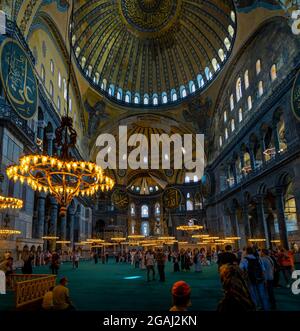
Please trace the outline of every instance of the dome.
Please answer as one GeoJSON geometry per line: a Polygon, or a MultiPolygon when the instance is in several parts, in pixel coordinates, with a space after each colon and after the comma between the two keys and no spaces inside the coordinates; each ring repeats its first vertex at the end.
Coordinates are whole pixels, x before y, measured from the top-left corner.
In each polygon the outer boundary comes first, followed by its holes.
{"type": "Polygon", "coordinates": [[[234,42],[236,30],[236,17],[234,5],[231,0],[127,0],[115,1],[111,0],[93,1],[75,1],[74,24],[72,28],[72,40],[73,48],[77,62],[83,73],[93,86],[112,100],[132,106],[158,107],[170,103],[175,103],[205,89],[216,77],[229,56],[234,42]]]}

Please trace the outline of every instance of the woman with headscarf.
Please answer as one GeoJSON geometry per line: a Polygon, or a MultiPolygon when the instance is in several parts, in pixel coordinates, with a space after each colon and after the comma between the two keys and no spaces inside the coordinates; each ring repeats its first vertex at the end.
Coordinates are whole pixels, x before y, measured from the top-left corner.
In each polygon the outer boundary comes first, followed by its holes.
{"type": "Polygon", "coordinates": [[[254,302],[252,301],[250,293],[242,272],[238,266],[229,264],[225,264],[220,267],[220,275],[223,288],[224,292],[224,297],[220,302],[217,310],[221,312],[234,312],[255,311],[256,309],[254,302]]]}

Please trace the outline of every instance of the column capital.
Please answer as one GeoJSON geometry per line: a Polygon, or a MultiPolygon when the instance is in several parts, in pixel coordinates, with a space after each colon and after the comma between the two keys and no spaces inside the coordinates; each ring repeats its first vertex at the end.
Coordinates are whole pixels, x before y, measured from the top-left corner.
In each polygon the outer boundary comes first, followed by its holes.
{"type": "Polygon", "coordinates": [[[55,138],[55,134],[52,132],[47,132],[46,135],[47,139],[50,140],[54,140],[55,138]]]}
{"type": "Polygon", "coordinates": [[[75,208],[73,207],[69,207],[68,210],[68,214],[74,216],[76,213],[75,208]]]}
{"type": "Polygon", "coordinates": [[[44,129],[47,125],[46,121],[42,120],[40,120],[37,122],[37,126],[40,128],[43,128],[44,129]]]}
{"type": "Polygon", "coordinates": [[[42,192],[39,192],[38,195],[38,199],[46,199],[46,193],[42,192]]]}
{"type": "Polygon", "coordinates": [[[275,195],[278,196],[283,196],[284,192],[284,186],[276,186],[275,189],[275,195]]]}

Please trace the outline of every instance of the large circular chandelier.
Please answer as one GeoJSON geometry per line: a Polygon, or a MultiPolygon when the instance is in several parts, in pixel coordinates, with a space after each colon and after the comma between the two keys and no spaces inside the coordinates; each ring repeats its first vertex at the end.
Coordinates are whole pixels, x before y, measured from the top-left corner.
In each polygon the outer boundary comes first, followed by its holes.
{"type": "Polygon", "coordinates": [[[8,167],[6,171],[9,179],[18,180],[22,183],[26,182],[33,190],[52,194],[56,199],[60,206],[60,215],[65,216],[67,209],[73,198],[79,195],[84,196],[89,196],[100,190],[104,191],[112,189],[114,185],[114,181],[110,178],[104,175],[102,168],[91,162],[73,160],[70,156],[69,149],[75,146],[77,134],[72,125],[72,118],[65,116],[62,120],[61,126],[56,131],[56,142],[58,146],[62,147],[62,152],[60,157],[54,157],[36,154],[32,155],[27,155],[20,158],[19,165],[13,165],[8,167]]]}
{"type": "MultiPolygon", "coordinates": [[[[71,155],[70,150],[76,146],[77,134],[72,125],[72,119],[69,115],[70,102],[67,102],[66,116],[62,116],[61,121],[61,125],[55,131],[55,143],[58,149],[61,149],[60,155],[56,157],[38,154],[25,156],[20,159],[19,165],[14,165],[7,168],[7,176],[15,181],[19,180],[21,183],[25,182],[35,191],[43,192],[52,194],[56,199],[60,207],[60,215],[65,216],[68,206],[74,197],[80,195],[85,196],[89,196],[100,190],[105,191],[111,189],[114,185],[114,181],[103,174],[103,169],[94,163],[74,160],[71,155]]],[[[69,101],[71,74],[71,70],[72,56],[70,51],[68,64],[67,99],[69,101]]],[[[74,11],[74,5],[72,0],[72,11],[70,17],[69,27],[72,28],[72,23],[74,11]]],[[[70,49],[72,44],[70,38],[70,49]]]]}
{"type": "Polygon", "coordinates": [[[5,240],[6,239],[10,236],[14,235],[18,235],[21,234],[21,231],[14,229],[9,226],[10,220],[8,213],[4,218],[3,223],[4,221],[4,226],[0,228],[0,238],[5,240]]]}

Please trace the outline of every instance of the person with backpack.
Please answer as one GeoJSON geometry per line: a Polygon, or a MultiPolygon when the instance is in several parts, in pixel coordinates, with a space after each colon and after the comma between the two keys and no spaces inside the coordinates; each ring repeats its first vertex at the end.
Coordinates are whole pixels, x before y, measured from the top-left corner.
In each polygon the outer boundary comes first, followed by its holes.
{"type": "Polygon", "coordinates": [[[269,310],[269,302],[267,293],[265,285],[265,269],[262,263],[260,258],[258,257],[254,251],[253,247],[247,247],[245,256],[242,260],[239,267],[243,270],[248,281],[249,290],[253,301],[258,309],[260,303],[264,311],[269,310]]]}
{"type": "Polygon", "coordinates": [[[265,249],[264,248],[261,252],[261,260],[263,265],[265,269],[265,273],[266,285],[268,295],[271,308],[272,310],[276,309],[276,302],[274,294],[274,274],[275,266],[273,261],[269,254],[269,250],[265,249]]]}

